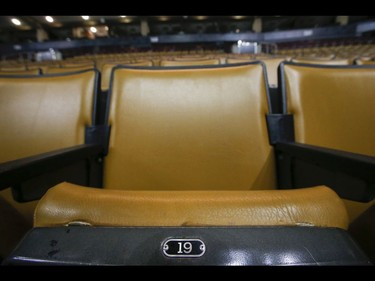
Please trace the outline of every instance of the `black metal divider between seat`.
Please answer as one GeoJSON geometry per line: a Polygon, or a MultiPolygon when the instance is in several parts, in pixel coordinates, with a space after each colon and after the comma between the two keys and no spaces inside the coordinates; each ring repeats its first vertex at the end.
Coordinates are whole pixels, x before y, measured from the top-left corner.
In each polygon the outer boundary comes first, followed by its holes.
{"type": "Polygon", "coordinates": [[[85,144],[75,146],[57,150],[0,164],[0,190],[11,187],[14,199],[19,202],[26,202],[40,199],[49,188],[61,182],[66,181],[92,187],[103,187],[103,159],[107,152],[107,148],[109,137],[110,127],[102,125],[95,125],[85,129],[85,144]]]}
{"type": "Polygon", "coordinates": [[[336,191],[340,197],[351,200],[361,202],[368,202],[375,198],[375,157],[322,147],[294,142],[294,133],[293,116],[286,114],[270,114],[266,116],[269,134],[269,138],[270,144],[274,146],[277,167],[278,187],[282,189],[309,187],[319,185],[326,185],[336,191]]]}

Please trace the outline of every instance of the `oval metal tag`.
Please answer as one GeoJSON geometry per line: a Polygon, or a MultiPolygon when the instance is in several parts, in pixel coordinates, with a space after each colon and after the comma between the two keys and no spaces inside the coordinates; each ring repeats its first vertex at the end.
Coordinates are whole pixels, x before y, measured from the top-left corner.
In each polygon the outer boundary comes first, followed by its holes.
{"type": "Polygon", "coordinates": [[[162,243],[162,249],[164,254],[168,257],[200,257],[205,253],[206,249],[206,247],[203,241],[199,239],[179,238],[171,238],[169,239],[168,239],[162,243]]]}

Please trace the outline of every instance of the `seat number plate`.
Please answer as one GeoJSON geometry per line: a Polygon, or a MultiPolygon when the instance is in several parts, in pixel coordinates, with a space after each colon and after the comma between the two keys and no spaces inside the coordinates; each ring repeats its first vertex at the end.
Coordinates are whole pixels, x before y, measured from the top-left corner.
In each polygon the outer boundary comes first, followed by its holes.
{"type": "Polygon", "coordinates": [[[162,243],[162,249],[164,254],[168,257],[200,257],[204,254],[206,250],[206,246],[202,240],[196,238],[192,239],[186,238],[188,239],[180,238],[172,238],[168,239],[162,243]]]}

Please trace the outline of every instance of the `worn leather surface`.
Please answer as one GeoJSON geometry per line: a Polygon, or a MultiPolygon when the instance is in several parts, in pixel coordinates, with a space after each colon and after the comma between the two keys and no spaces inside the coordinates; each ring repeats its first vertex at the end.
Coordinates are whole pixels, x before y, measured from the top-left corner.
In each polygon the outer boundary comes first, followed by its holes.
{"type": "Polygon", "coordinates": [[[273,149],[269,143],[265,116],[268,112],[265,81],[262,66],[258,64],[240,66],[211,68],[173,69],[116,69],[114,75],[109,122],[111,129],[109,152],[104,164],[104,187],[116,189],[181,190],[238,189],[275,189],[276,176],[273,149]]]}
{"type": "Polygon", "coordinates": [[[61,183],[48,191],[44,197],[40,200],[35,212],[34,227],[44,227],[64,225],[74,222],[82,222],[97,226],[221,226],[260,225],[264,226],[287,225],[307,225],[314,226],[347,228],[348,221],[346,210],[342,201],[331,189],[323,186],[310,188],[290,190],[236,191],[157,191],[109,190],[83,187],[67,183],[61,183]]]}

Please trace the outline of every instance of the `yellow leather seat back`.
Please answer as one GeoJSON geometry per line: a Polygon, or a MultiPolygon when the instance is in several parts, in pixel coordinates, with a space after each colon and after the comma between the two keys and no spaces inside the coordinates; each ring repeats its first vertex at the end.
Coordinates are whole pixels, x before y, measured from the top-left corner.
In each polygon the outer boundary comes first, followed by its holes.
{"type": "Polygon", "coordinates": [[[275,187],[275,169],[273,149],[269,144],[265,116],[268,111],[266,84],[263,65],[259,63],[252,64],[225,66],[146,69],[114,68],[109,92],[111,96],[109,122],[112,127],[108,155],[105,162],[104,183],[105,188],[123,189],[204,190],[235,189],[239,190],[254,189],[270,189],[275,187]]]}
{"type": "Polygon", "coordinates": [[[211,59],[211,57],[204,55],[184,55],[180,56],[172,56],[173,60],[180,61],[185,61],[198,60],[202,60],[211,59]]]}
{"type": "Polygon", "coordinates": [[[122,61],[116,62],[104,63],[101,68],[101,87],[102,91],[106,91],[109,89],[110,77],[112,69],[116,66],[120,64],[122,65],[139,66],[153,66],[153,64],[152,60],[141,60],[143,61],[131,62],[120,62],[122,61]]]}
{"type": "Polygon", "coordinates": [[[4,66],[0,66],[0,71],[23,71],[27,70],[27,69],[26,65],[21,64],[21,65],[4,66]]]}
{"type": "Polygon", "coordinates": [[[375,67],[312,67],[301,65],[284,64],[287,111],[294,115],[295,133],[295,138],[297,142],[305,143],[369,155],[375,156],[375,130],[373,130],[373,122],[375,118],[375,67]]]}
{"type": "Polygon", "coordinates": [[[269,86],[273,88],[277,88],[278,86],[278,68],[281,62],[285,61],[288,59],[286,58],[266,58],[261,60],[266,66],[267,70],[267,74],[269,86]]]}
{"type": "MultiPolygon", "coordinates": [[[[371,66],[314,66],[286,64],[284,68],[284,88],[286,93],[287,107],[287,112],[294,115],[295,138],[297,142],[315,145],[373,156],[375,156],[375,130],[373,129],[375,117],[375,67],[371,66]]],[[[362,203],[345,200],[351,221],[360,215],[365,209],[374,204],[375,200],[368,203],[362,203]]]]}
{"type": "Polygon", "coordinates": [[[84,140],[84,126],[92,124],[93,107],[96,88],[97,71],[92,70],[61,75],[35,76],[26,77],[0,76],[0,128],[1,132],[0,139],[1,151],[0,162],[4,162],[78,144],[82,144],[84,140]]]}
{"type": "Polygon", "coordinates": [[[271,58],[257,59],[231,58],[227,58],[226,63],[229,64],[247,62],[260,60],[261,61],[265,64],[267,72],[267,77],[269,86],[273,88],[277,88],[278,86],[278,67],[282,61],[288,60],[285,58],[281,58],[277,57],[279,58],[271,58]]]}
{"type": "Polygon", "coordinates": [[[315,58],[306,58],[302,57],[300,58],[296,58],[292,59],[292,62],[297,63],[313,64],[324,65],[349,65],[353,62],[352,61],[351,59],[331,59],[321,58],[323,59],[315,58]]]}
{"type": "Polygon", "coordinates": [[[168,59],[164,59],[160,61],[160,66],[191,66],[196,65],[200,66],[207,65],[219,65],[220,63],[220,59],[194,59],[188,60],[190,59],[177,60],[173,59],[167,60],[168,59]]]}
{"type": "Polygon", "coordinates": [[[44,72],[46,74],[53,74],[62,73],[73,72],[90,69],[91,69],[95,68],[92,66],[86,65],[88,66],[80,66],[62,67],[45,67],[44,72]]]}
{"type": "Polygon", "coordinates": [[[33,68],[35,69],[23,70],[12,70],[6,71],[0,70],[0,75],[33,75],[37,75],[41,73],[41,69],[37,68],[33,68]]]}
{"type": "Polygon", "coordinates": [[[90,60],[91,61],[71,61],[67,60],[69,61],[62,61],[60,62],[60,66],[63,68],[68,68],[72,67],[73,68],[77,67],[88,68],[94,68],[95,66],[95,62],[90,60]]]}
{"type": "MultiPolygon", "coordinates": [[[[0,150],[0,163],[37,154],[84,143],[84,126],[93,124],[93,109],[97,88],[98,71],[91,70],[63,75],[8,76],[0,75],[0,150]]],[[[10,245],[14,247],[14,243],[31,227],[35,208],[37,201],[25,203],[19,203],[13,200],[10,188],[0,191],[0,210],[5,208],[10,211],[1,213],[0,238],[4,243],[0,243],[0,258],[3,253],[8,253],[10,245]]]]}

